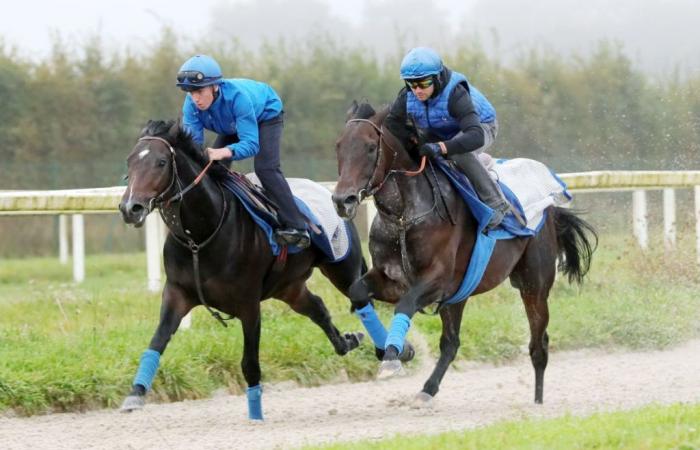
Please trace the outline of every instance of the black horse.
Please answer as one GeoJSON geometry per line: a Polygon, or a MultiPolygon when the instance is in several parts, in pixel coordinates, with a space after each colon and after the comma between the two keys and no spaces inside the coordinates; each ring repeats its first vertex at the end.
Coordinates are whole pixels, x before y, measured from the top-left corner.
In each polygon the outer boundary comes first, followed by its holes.
{"type": "MultiPolygon", "coordinates": [[[[376,113],[369,104],[354,105],[348,113],[348,120],[336,145],[340,176],[333,196],[338,214],[351,219],[363,198],[372,195],[378,211],[370,232],[370,250],[375,266],[351,287],[351,302],[361,306],[372,298],[395,303],[395,315],[386,341],[375,345],[387,345],[378,377],[387,377],[402,371],[397,355],[411,319],[416,312],[451,296],[459,287],[468,265],[477,237],[477,221],[441,171],[416,171],[416,164],[402,143],[381,126],[389,108],[376,113]]],[[[544,224],[537,235],[497,241],[483,276],[472,295],[483,293],[499,285],[507,278],[519,290],[529,320],[531,336],[529,350],[535,373],[535,403],[543,402],[543,378],[548,358],[548,337],[546,330],[549,318],[547,299],[555,277],[557,257],[564,273],[573,281],[581,283],[589,268],[597,237],[594,229],[573,212],[560,207],[548,207],[544,224]]],[[[428,404],[437,392],[441,381],[460,344],[459,332],[466,299],[439,309],[443,327],[440,342],[440,357],[433,372],[416,398],[417,405],[428,404]]]]}
{"type": "Polygon", "coordinates": [[[170,230],[164,249],[164,262],[167,279],[163,290],[160,321],[148,348],[144,353],[131,392],[122,406],[123,412],[143,408],[145,394],[150,387],[159,363],[159,359],[184,316],[194,307],[202,304],[224,324],[217,310],[241,320],[244,338],[244,350],[241,367],[248,386],[249,418],[262,420],[259,353],[261,319],[260,302],[272,297],[285,301],[295,311],[306,316],[323,329],[338,355],[343,355],[357,347],[362,339],[362,333],[341,334],[333,324],[322,299],[309,291],[306,282],[315,266],[346,296],[350,287],[366,270],[356,229],[351,224],[351,247],[346,257],[335,264],[314,245],[302,251],[288,256],[285,264],[277,260],[263,231],[255,223],[238,198],[222,187],[219,181],[228,175],[224,165],[214,164],[201,178],[208,161],[203,151],[192,143],[189,135],[175,122],[150,121],[128,157],[128,185],[119,207],[125,222],[140,227],[151,210],[158,208],[170,230]]]}

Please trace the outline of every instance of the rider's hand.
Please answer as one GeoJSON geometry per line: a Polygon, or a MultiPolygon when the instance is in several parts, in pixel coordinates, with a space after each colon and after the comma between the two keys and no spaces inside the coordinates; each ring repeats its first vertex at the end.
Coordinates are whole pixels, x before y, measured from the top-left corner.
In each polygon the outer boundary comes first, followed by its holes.
{"type": "Polygon", "coordinates": [[[441,147],[436,143],[427,143],[422,145],[419,149],[419,156],[426,156],[430,158],[434,158],[441,155],[441,147]]]}
{"type": "Polygon", "coordinates": [[[233,157],[233,154],[230,148],[226,147],[220,148],[207,148],[206,150],[211,161],[217,161],[225,159],[229,159],[233,157]]]}

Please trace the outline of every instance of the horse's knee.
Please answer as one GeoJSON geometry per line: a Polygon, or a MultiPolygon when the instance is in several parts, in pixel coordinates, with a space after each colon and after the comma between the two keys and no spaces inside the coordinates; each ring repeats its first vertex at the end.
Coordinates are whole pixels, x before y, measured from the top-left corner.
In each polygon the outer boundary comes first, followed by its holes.
{"type": "Polygon", "coordinates": [[[352,310],[360,309],[366,306],[371,300],[369,294],[369,288],[362,279],[358,279],[351,285],[348,291],[349,298],[351,302],[352,306],[352,310]]]}

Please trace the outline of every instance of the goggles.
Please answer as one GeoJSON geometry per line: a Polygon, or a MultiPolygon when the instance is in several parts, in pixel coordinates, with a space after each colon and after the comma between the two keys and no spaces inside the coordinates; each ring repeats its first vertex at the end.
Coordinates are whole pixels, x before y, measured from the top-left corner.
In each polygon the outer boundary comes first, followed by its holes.
{"type": "Polygon", "coordinates": [[[177,82],[180,83],[185,83],[185,82],[194,84],[201,83],[205,78],[204,74],[199,71],[182,71],[177,74],[177,82]]]}
{"type": "Polygon", "coordinates": [[[425,79],[413,80],[405,80],[406,85],[411,89],[415,89],[419,88],[422,89],[426,89],[433,85],[434,83],[433,77],[423,78],[425,79]]]}

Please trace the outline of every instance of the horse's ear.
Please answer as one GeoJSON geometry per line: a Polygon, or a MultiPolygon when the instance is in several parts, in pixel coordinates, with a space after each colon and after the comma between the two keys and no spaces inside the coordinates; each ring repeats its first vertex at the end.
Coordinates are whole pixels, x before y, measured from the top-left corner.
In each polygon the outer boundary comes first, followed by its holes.
{"type": "Polygon", "coordinates": [[[153,122],[154,121],[149,119],[146,124],[141,130],[139,137],[141,137],[145,136],[150,127],[153,122]]]}
{"type": "Polygon", "coordinates": [[[356,100],[353,100],[353,101],[349,109],[346,113],[346,121],[351,119],[355,114],[359,106],[356,100]]]}

